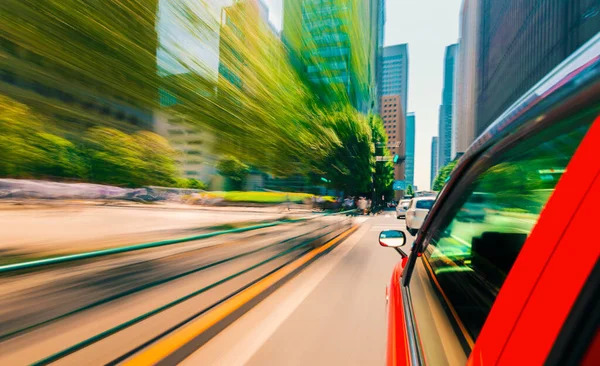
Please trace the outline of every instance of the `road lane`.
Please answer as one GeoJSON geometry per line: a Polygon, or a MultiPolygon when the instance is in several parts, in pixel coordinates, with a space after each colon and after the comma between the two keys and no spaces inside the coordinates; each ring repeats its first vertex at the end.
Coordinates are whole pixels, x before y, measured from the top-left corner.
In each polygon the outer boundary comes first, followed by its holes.
{"type": "MultiPolygon", "coordinates": [[[[303,365],[375,365],[384,363],[386,335],[385,312],[385,289],[393,267],[401,259],[395,251],[381,247],[376,243],[379,232],[386,229],[404,229],[404,220],[397,220],[391,211],[382,215],[367,219],[359,230],[330,253],[313,264],[202,347],[185,361],[183,365],[264,365],[268,364],[303,365]]],[[[407,245],[411,245],[412,237],[407,245]]]]}
{"type": "Polygon", "coordinates": [[[333,230],[343,229],[344,225],[349,225],[348,217],[332,215],[301,223],[263,229],[254,237],[248,233],[221,238],[211,246],[193,242],[166,248],[157,248],[124,256],[115,256],[64,268],[49,268],[43,271],[0,278],[0,287],[14,289],[0,302],[10,306],[0,306],[2,335],[20,326],[26,326],[69,311],[85,302],[95,301],[125,290],[134,285],[142,285],[143,290],[82,311],[57,320],[0,342],[0,364],[28,364],[80,342],[176,300],[272,257],[274,260],[206,291],[196,296],[108,336],[60,360],[57,364],[73,365],[88,364],[106,364],[142,344],[278,266],[300,254],[305,249],[295,247],[304,243],[310,248],[310,242],[333,230]],[[181,278],[175,275],[248,251],[253,254],[197,272],[190,272],[181,278]],[[158,281],[158,285],[149,289],[143,286],[148,281],[158,281]],[[166,283],[159,282],[166,277],[178,277],[166,283]],[[277,254],[289,249],[289,253],[278,258],[277,254]],[[53,280],[49,282],[40,281],[38,277],[53,280]],[[58,281],[59,273],[63,274],[63,281],[58,281]]]}

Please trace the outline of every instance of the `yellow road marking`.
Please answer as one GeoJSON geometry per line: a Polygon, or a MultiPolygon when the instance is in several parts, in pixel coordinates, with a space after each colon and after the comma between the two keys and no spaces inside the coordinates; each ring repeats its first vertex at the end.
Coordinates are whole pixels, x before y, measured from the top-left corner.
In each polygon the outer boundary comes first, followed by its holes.
{"type": "Polygon", "coordinates": [[[232,313],[256,297],[276,283],[322,253],[353,232],[359,226],[355,225],[325,244],[315,249],[276,272],[263,279],[239,293],[201,317],[167,336],[125,362],[124,365],[153,365],[159,362],[182,347],[232,313]]]}

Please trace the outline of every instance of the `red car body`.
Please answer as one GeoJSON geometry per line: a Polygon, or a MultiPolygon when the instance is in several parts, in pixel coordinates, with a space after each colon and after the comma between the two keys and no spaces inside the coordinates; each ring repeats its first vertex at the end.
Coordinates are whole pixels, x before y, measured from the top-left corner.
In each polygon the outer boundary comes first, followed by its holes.
{"type": "Polygon", "coordinates": [[[497,122],[474,143],[458,164],[449,181],[440,194],[416,239],[409,258],[404,258],[395,268],[388,287],[388,324],[387,365],[439,364],[434,360],[428,359],[423,350],[429,342],[445,343],[432,339],[414,312],[422,311],[413,300],[420,295],[410,292],[414,282],[427,282],[439,293],[439,303],[447,303],[443,311],[432,311],[433,316],[448,317],[454,325],[453,330],[463,342],[467,365],[520,365],[567,364],[600,365],[600,336],[598,330],[598,314],[600,240],[594,236],[596,225],[600,225],[598,210],[600,202],[600,58],[596,55],[589,56],[583,67],[577,66],[546,93],[536,101],[527,100],[528,115],[521,108],[519,114],[497,122]],[[515,259],[494,300],[477,337],[473,337],[463,324],[432,271],[425,249],[437,230],[436,222],[442,220],[445,206],[451,206],[455,190],[461,189],[465,175],[483,160],[502,153],[505,147],[518,141],[514,135],[539,134],[540,129],[549,128],[558,121],[580,113],[584,109],[591,113],[590,126],[578,146],[515,259]],[[420,275],[415,266],[425,268],[420,275]],[[579,329],[585,323],[586,331],[579,329]]]}

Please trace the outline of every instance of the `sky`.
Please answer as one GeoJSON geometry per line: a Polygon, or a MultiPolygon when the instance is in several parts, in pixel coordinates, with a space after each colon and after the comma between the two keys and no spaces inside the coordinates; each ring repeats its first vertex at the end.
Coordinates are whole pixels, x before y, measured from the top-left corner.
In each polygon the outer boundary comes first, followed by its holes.
{"type": "MultiPolygon", "coordinates": [[[[459,16],[461,0],[386,0],[385,46],[408,43],[409,57],[409,73],[408,112],[414,112],[416,117],[415,164],[415,183],[421,190],[430,188],[431,138],[438,135],[438,118],[442,95],[443,77],[443,62],[445,47],[458,41],[459,16]]],[[[281,30],[283,0],[262,0],[270,9],[269,19],[277,28],[281,30]]]]}

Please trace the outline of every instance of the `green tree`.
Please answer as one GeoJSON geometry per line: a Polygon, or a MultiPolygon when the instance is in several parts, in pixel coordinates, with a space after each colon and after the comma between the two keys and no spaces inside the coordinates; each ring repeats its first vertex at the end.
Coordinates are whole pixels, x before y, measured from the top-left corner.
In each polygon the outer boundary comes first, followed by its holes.
{"type": "Polygon", "coordinates": [[[199,180],[192,178],[176,178],[175,181],[175,186],[178,188],[184,188],[195,189],[204,190],[208,188],[208,186],[203,182],[199,180]]]}
{"type": "Polygon", "coordinates": [[[75,145],[64,138],[51,133],[44,130],[44,126],[47,122],[25,105],[5,96],[0,96],[0,175],[21,178],[38,178],[49,177],[86,178],[86,168],[85,161],[75,145]]]}
{"type": "Polygon", "coordinates": [[[409,184],[407,187],[406,191],[406,195],[411,196],[415,195],[414,194],[414,191],[412,185],[409,184]]]}
{"type": "Polygon", "coordinates": [[[129,135],[120,131],[111,128],[103,127],[93,127],[85,133],[86,151],[89,160],[90,168],[90,176],[93,181],[101,183],[121,185],[135,187],[142,186],[148,182],[139,172],[144,171],[146,164],[141,149],[136,140],[129,135]]]}
{"type": "Polygon", "coordinates": [[[311,164],[311,176],[315,184],[320,184],[320,177],[324,177],[331,181],[329,186],[338,190],[343,191],[347,194],[357,194],[370,191],[372,174],[374,166],[373,147],[370,128],[368,119],[352,108],[347,106],[323,114],[321,122],[332,131],[334,144],[325,158],[315,157],[311,164]]]}
{"type": "Polygon", "coordinates": [[[87,178],[87,167],[84,155],[79,150],[73,143],[59,136],[44,132],[38,132],[35,141],[36,146],[42,154],[35,167],[36,175],[51,177],[74,178],[82,179],[87,178]]]}
{"type": "Polygon", "coordinates": [[[174,184],[177,171],[175,160],[176,151],[171,147],[166,139],[154,133],[147,131],[140,131],[132,135],[135,145],[139,150],[138,154],[142,156],[143,164],[140,171],[135,173],[142,176],[145,185],[170,186],[174,184]]]}
{"type": "Polygon", "coordinates": [[[441,168],[436,177],[432,188],[435,191],[440,191],[444,186],[446,182],[457,163],[457,159],[449,163],[445,166],[441,168]]]}
{"type": "Polygon", "coordinates": [[[217,169],[221,175],[227,179],[226,190],[242,190],[248,173],[250,172],[249,166],[243,163],[236,158],[231,156],[221,159],[217,164],[217,169]]]}
{"type": "MultiPolygon", "coordinates": [[[[375,162],[374,170],[375,188],[378,200],[382,195],[388,198],[393,197],[394,193],[393,189],[394,173],[394,163],[390,161],[386,161],[384,162],[375,162]]],[[[390,152],[387,147],[388,143],[387,134],[384,127],[383,122],[379,116],[371,115],[370,119],[372,135],[372,139],[376,146],[375,151],[375,155],[390,157],[390,152]]]]}

